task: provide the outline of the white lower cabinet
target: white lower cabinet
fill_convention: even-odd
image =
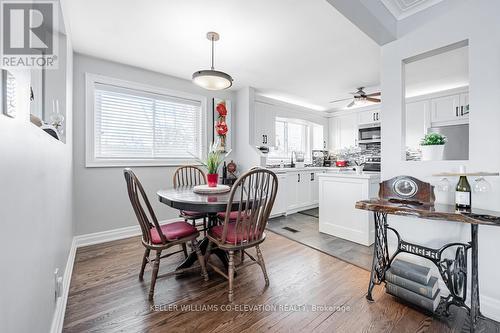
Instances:
[[[273,208],[271,212],[271,216],[278,216],[286,214],[287,208],[287,175],[285,174],[277,174],[278,182],[278,189]]]
[[[312,170],[289,171],[277,174],[278,180],[278,193],[271,213],[271,217],[294,213],[306,209],[313,208],[318,205],[319,200],[319,186],[318,175],[327,171],[321,170],[316,169]]]
[[[374,228],[373,217],[370,212],[361,210],[355,208],[356,201],[369,199],[377,196],[380,178],[380,176],[376,175],[348,176],[329,174],[320,177],[319,184],[319,231],[331,235],[361,244],[367,246],[371,245],[374,241]]]

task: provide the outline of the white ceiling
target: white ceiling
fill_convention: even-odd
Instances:
[[[234,89],[249,85],[254,87],[262,94],[319,110],[331,109],[330,100],[349,97],[347,93],[359,86],[376,86],[379,82],[379,46],[324,0],[212,0],[152,0],[148,1],[126,0],[73,0],[65,2],[74,50],[78,52],[187,79],[197,70],[208,68],[210,63],[210,45],[205,36],[207,31],[218,31],[222,37],[216,44],[216,54],[215,67],[232,75],[234,79]]]
[[[404,19],[439,3],[444,0],[381,0],[386,7],[394,16],[398,20]]]
[[[468,47],[465,46],[418,60],[405,65],[405,93],[406,97],[412,97],[436,92],[465,86],[469,85]]]

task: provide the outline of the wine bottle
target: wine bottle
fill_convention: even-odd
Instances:
[[[456,196],[455,194],[456,207],[457,209],[466,210],[471,209],[471,188],[466,176],[465,175],[461,175],[459,179],[458,183],[456,187]]]

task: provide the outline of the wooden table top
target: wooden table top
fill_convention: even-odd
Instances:
[[[440,204],[417,204],[413,202],[408,202],[391,200],[376,199],[357,201],[355,207],[359,209],[378,212],[393,215],[406,216],[429,219],[435,220],[452,221],[464,223],[496,226],[500,226],[500,212],[486,210],[473,208],[470,212],[457,211],[454,205]]]
[[[160,202],[177,209],[208,213],[212,213],[225,212],[229,201],[230,191],[222,194],[199,194],[194,192],[192,187],[180,187],[176,189],[161,190],[157,192]],[[240,189],[237,189],[233,201],[232,210],[237,210],[239,205]]]

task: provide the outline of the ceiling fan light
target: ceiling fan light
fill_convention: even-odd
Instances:
[[[231,76],[223,72],[218,71],[214,70],[201,70],[196,72],[192,74],[192,79],[195,84],[205,89],[210,90],[222,90],[230,88],[233,80]]]

